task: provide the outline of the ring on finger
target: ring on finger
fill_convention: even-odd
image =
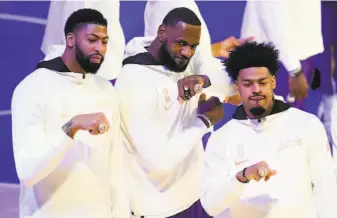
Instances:
[[[183,87],[184,91],[184,96],[186,99],[190,99],[191,97],[190,88],[187,86],[185,86]]]
[[[268,175],[268,171],[267,168],[263,167],[259,169],[258,172],[261,177],[266,177]]]
[[[198,84],[197,83],[194,87],[194,91],[197,93],[198,93],[202,92],[203,88],[202,85]]]
[[[101,134],[105,132],[106,128],[106,124],[100,124],[98,127],[99,134],[100,132]]]

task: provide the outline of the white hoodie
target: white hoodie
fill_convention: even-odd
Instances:
[[[200,74],[199,67],[196,63],[192,61],[186,71],[182,73],[171,72],[157,62],[147,51],[144,47],[149,46],[154,38],[135,38],[127,45],[126,56],[122,70],[116,82],[116,88],[120,98],[123,131],[125,137],[124,142],[126,149],[126,164],[129,174],[127,178],[132,210],[136,216],[145,216],[168,217],[186,209],[200,198],[200,184],[204,150],[201,140],[204,134],[210,131],[196,116],[198,96],[194,97],[180,106],[178,99],[177,81],[187,75]],[[207,74],[204,70],[202,74],[209,75],[212,84],[215,84],[213,90],[211,85],[209,94],[218,92],[218,96],[223,98],[227,95],[231,95],[232,91],[229,78],[224,71]]]
[[[244,217],[255,218],[337,218],[337,185],[335,179],[333,165],[326,133],[323,125],[316,116],[294,108],[281,101],[276,100],[272,113],[259,121],[247,119],[242,106],[238,107],[234,114],[234,118],[213,134],[210,138],[206,149],[204,173],[201,189],[201,203],[209,215],[218,218],[240,218]],[[276,170],[277,174],[272,177],[266,182],[262,180],[258,182],[253,180],[246,184],[239,182],[235,175],[243,169],[261,161],[265,161],[271,169]]]
[[[128,201],[124,186],[122,162],[123,162],[122,147],[120,133],[120,119],[118,98],[110,82],[96,75],[86,74],[84,79],[82,74],[70,72],[59,56],[58,49],[53,49],[48,56],[49,61],[44,61],[39,64],[37,69],[26,77],[14,90],[12,101],[12,116],[13,148],[17,172],[20,182],[20,218],[72,218],[76,217],[87,218],[120,218],[129,216]],[[105,134],[94,136],[85,131],[77,132],[74,139],[69,138],[63,131],[61,127],[76,115],[103,112],[109,121],[110,127],[109,131]]]

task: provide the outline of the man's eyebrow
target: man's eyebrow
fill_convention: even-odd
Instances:
[[[94,36],[98,38],[105,39],[109,39],[109,36],[106,36],[102,38],[99,36],[95,34],[92,33],[88,34],[87,35],[87,36],[91,36],[89,35]]]

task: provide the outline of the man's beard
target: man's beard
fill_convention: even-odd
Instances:
[[[76,58],[79,64],[83,70],[89,73],[96,74],[104,60],[104,57],[102,57],[100,63],[95,63],[91,62],[90,57],[91,56],[85,56],[81,50],[80,50],[78,46],[77,45],[75,49],[76,54]],[[95,55],[97,55],[96,53]]]
[[[257,118],[261,118],[266,112],[267,110],[264,108],[260,106],[256,107],[250,109],[250,113],[255,117]]]
[[[168,68],[170,70],[174,72],[184,72],[186,69],[189,63],[189,60],[186,65],[181,66],[177,65],[177,64],[172,58],[169,52],[168,53],[167,45],[167,41],[163,42],[160,48],[160,57],[162,64]]]

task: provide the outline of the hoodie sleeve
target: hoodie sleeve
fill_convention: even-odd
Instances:
[[[308,150],[309,164],[312,182],[316,198],[318,214],[318,218],[333,218],[337,217],[337,191],[336,176],[334,172],[334,167],[329,144],[326,132],[323,125],[317,117],[314,117],[309,125],[307,124],[309,128],[308,137],[309,135],[308,146]]]
[[[223,134],[226,127],[224,127],[218,131],[212,134],[209,140],[206,148],[205,157],[204,168],[201,185],[201,204],[209,216],[216,216],[233,205],[238,202],[245,188],[245,184],[238,181],[236,177],[238,170],[231,161],[232,158],[228,151],[228,145],[225,144],[226,138],[226,134]]]
[[[111,126],[113,134],[112,141],[111,164],[110,163],[111,169],[111,184],[113,204],[113,217],[130,217],[130,208],[128,194],[126,184],[125,172],[124,163],[124,149],[122,141],[121,129],[120,127],[121,123],[120,114],[120,108],[119,99],[115,90],[113,87],[111,87],[112,91],[111,92],[112,94],[111,99],[114,99],[114,105],[113,126]]]
[[[139,156],[143,166],[153,172],[160,173],[166,173],[170,171],[185,158],[188,156],[194,147],[200,145],[203,135],[209,131],[203,122],[197,118],[188,126],[180,132],[169,134],[170,130],[168,128],[167,119],[163,113],[164,105],[162,105],[163,109],[160,109],[159,96],[154,86],[155,83],[153,74],[147,74],[147,69],[139,65],[130,64],[123,67],[122,71],[116,82],[116,88],[121,100],[121,107],[122,121],[127,139],[130,143],[135,151]],[[143,73],[138,73],[143,71]]]
[[[34,185],[47,176],[56,168],[69,148],[75,141],[66,135],[60,127],[56,132],[47,136],[44,123],[46,121],[43,96],[36,88],[36,80],[32,78],[27,78],[17,86],[12,97],[12,126],[13,148],[14,155],[17,173],[20,180],[24,182],[28,186],[32,186]],[[36,75],[30,75],[29,77],[34,76],[38,76]]]
[[[245,14],[244,19],[244,23],[241,37],[253,36],[251,31],[255,32],[257,28],[263,33],[268,41],[273,43],[280,52],[280,59],[283,64],[288,72],[295,72],[299,69],[301,69],[301,63],[293,49],[288,46],[290,46],[289,41],[285,36],[285,31],[286,18],[287,14],[285,11],[285,5],[287,1],[256,1],[247,3]],[[257,41],[265,41],[258,36],[254,35]],[[250,21],[247,19],[252,19],[255,21]]]

